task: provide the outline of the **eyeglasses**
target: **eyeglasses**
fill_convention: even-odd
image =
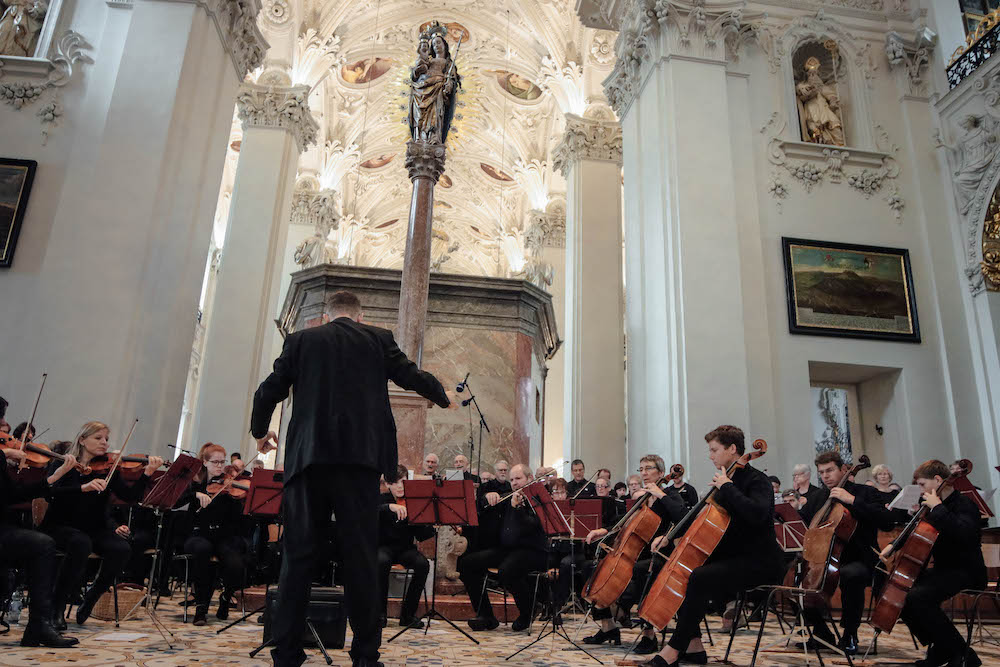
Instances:
[[[217,465],[223,465],[227,464],[225,460],[208,460],[207,462],[208,464]]]
[[[653,466],[643,466],[639,468],[638,467],[638,472],[651,472],[656,471],[659,469],[657,467]]]

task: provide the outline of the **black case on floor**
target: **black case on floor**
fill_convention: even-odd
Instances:
[[[347,610],[345,605],[343,587],[313,587],[311,591],[307,617],[312,623],[325,647],[329,650],[336,649],[343,649],[345,642],[347,619]],[[279,592],[275,586],[267,591],[263,634],[264,640],[268,641],[271,635],[271,620]],[[315,641],[307,625],[303,625],[302,636],[304,643],[308,646],[315,646]]]

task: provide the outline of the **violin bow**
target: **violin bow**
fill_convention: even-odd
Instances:
[[[216,493],[211,496],[207,504],[210,503],[219,495],[232,485],[238,475],[233,476],[227,476],[226,482],[223,482],[222,486]],[[260,456],[259,450],[247,463],[244,470]],[[196,511],[196,513],[201,511],[205,507],[199,507]]]
[[[105,481],[106,484],[110,483],[110,479],[120,464],[126,448],[139,420],[138,416],[136,417],[131,427],[114,463],[106,476]]]
[[[31,414],[24,431],[22,435],[22,442],[21,449],[23,453],[26,444],[34,438],[27,437],[28,433],[34,429],[33,423],[37,413],[37,409],[43,392],[47,377],[47,373],[43,372],[42,375],[40,388],[36,397]],[[26,459],[22,459],[19,468],[24,468],[26,464]]]

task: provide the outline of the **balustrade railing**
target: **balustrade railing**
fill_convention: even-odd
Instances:
[[[976,32],[969,36],[970,43],[966,46],[959,49],[954,56],[946,71],[950,89],[953,88],[970,75],[996,52],[1000,47],[1000,12],[994,12],[982,21]]]

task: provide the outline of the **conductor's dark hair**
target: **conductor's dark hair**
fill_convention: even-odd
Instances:
[[[740,428],[730,425],[722,425],[717,427],[704,436],[706,443],[717,441],[727,448],[731,446],[735,446],[738,454],[742,456],[745,450],[744,433]]]
[[[583,460],[579,459],[576,459],[572,461],[571,466],[580,465],[585,465]]]
[[[328,314],[337,314],[341,313],[356,317],[360,314],[362,310],[361,303],[358,297],[351,292],[345,290],[341,290],[334,293],[326,299],[325,306]]]

